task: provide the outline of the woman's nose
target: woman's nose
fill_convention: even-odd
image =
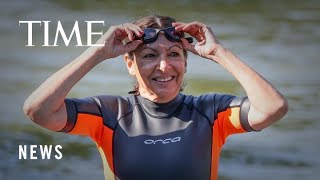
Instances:
[[[168,59],[164,58],[163,57],[160,61],[159,66],[159,70],[163,72],[165,72],[172,68],[172,67]]]

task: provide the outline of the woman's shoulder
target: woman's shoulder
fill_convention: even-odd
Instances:
[[[78,103],[79,104],[83,104],[83,106],[89,106],[90,104],[95,106],[103,112],[107,112],[108,114],[112,113],[113,114],[123,113],[127,112],[132,111],[132,97],[128,96],[130,97],[115,95],[96,95],[98,96],[94,96],[83,98],[76,98],[71,99]]]
[[[205,93],[207,94],[203,94],[196,96],[192,95],[188,95],[184,94],[185,98],[185,101],[189,103],[197,103],[195,104],[201,103],[218,102],[222,100],[226,100],[231,99],[235,97],[234,95],[219,93]]]

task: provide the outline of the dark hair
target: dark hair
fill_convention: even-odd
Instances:
[[[132,23],[137,25],[143,29],[148,28],[153,28],[160,29],[170,27],[172,27],[172,23],[177,21],[173,18],[168,16],[163,16],[155,14],[151,14],[138,20]],[[133,90],[128,93],[133,94],[139,95],[139,86],[138,81],[137,83],[135,79]],[[132,59],[133,59],[133,51],[132,51],[128,53],[129,58]],[[182,92],[185,85],[185,83],[184,82],[181,88],[180,86],[180,92]],[[187,51],[185,50],[183,50],[185,57],[187,57]]]

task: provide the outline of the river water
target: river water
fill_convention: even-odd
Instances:
[[[62,40],[59,47],[41,47],[43,40],[43,26],[34,25],[33,34],[35,47],[27,47],[27,25],[19,25],[19,21],[51,21],[49,42],[53,43],[57,21],[61,21],[66,31],[70,32],[74,22],[79,21],[82,38],[86,35],[85,20],[105,21],[105,27],[97,26],[95,30],[105,32],[110,25],[130,22],[142,15],[143,10],[150,9],[162,14],[174,16],[182,22],[201,21],[211,26],[221,42],[262,75],[282,92],[289,101],[290,110],[285,118],[268,128],[258,133],[250,133],[231,136],[225,145],[220,160],[219,179],[316,179],[320,178],[319,137],[320,122],[319,118],[320,92],[319,69],[320,61],[318,57],[320,46],[320,2],[291,0],[275,1],[260,0],[254,1],[247,0],[205,1],[196,4],[190,0],[178,1],[163,1],[159,3],[151,3],[142,1],[127,3],[122,1],[118,3],[85,0],[75,1],[32,0],[26,1],[11,0],[1,2],[0,7],[0,54],[0,101],[0,129],[0,179],[82,179],[103,179],[102,163],[93,143],[87,138],[72,136],[50,132],[31,123],[22,113],[23,102],[32,91],[49,76],[84,51],[86,47],[76,47],[74,38],[68,47],[64,46]],[[133,84],[120,57],[102,63],[96,67],[73,88],[69,95],[73,97],[82,97],[103,94],[112,94],[125,95]],[[230,74],[218,65],[190,54],[188,61],[187,85],[186,92],[195,95],[210,92],[223,92],[244,95],[244,91]],[[64,157],[60,160],[18,160],[18,145],[49,144],[55,145],[62,144]]]

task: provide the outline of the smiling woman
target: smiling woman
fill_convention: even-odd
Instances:
[[[210,27],[200,22],[183,23],[166,16],[153,15],[141,19],[135,22],[112,26],[97,43],[105,45],[101,47],[91,47],[77,58],[47,79],[44,83],[29,96],[24,105],[24,112],[36,123],[51,130],[74,134],[90,136],[96,143],[104,163],[104,172],[106,179],[195,179],[199,180],[212,179],[217,179],[219,157],[222,146],[229,135],[233,134],[260,130],[270,125],[284,116],[287,111],[287,102],[279,92],[256,72],[245,64],[231,52],[220,44]],[[129,73],[137,79],[134,94],[127,97],[106,95],[79,99],[66,97],[68,93],[75,84],[94,67],[101,62],[123,54]],[[187,62],[187,51],[216,62],[229,71],[240,83],[249,97],[238,97],[226,94],[205,94],[198,97],[182,94],[181,89]],[[189,34],[198,41],[194,45],[184,37],[184,32]],[[131,43],[121,43],[127,38]]]
[[[182,84],[185,71],[186,67],[186,56],[184,55],[183,48],[180,42],[171,42],[167,40],[163,34],[160,34],[157,43],[145,44],[136,49],[133,56],[125,55],[125,58],[130,74],[136,77],[138,81],[139,87],[139,92],[143,97],[147,97],[149,100],[160,103],[164,103],[168,102],[178,95]]]

